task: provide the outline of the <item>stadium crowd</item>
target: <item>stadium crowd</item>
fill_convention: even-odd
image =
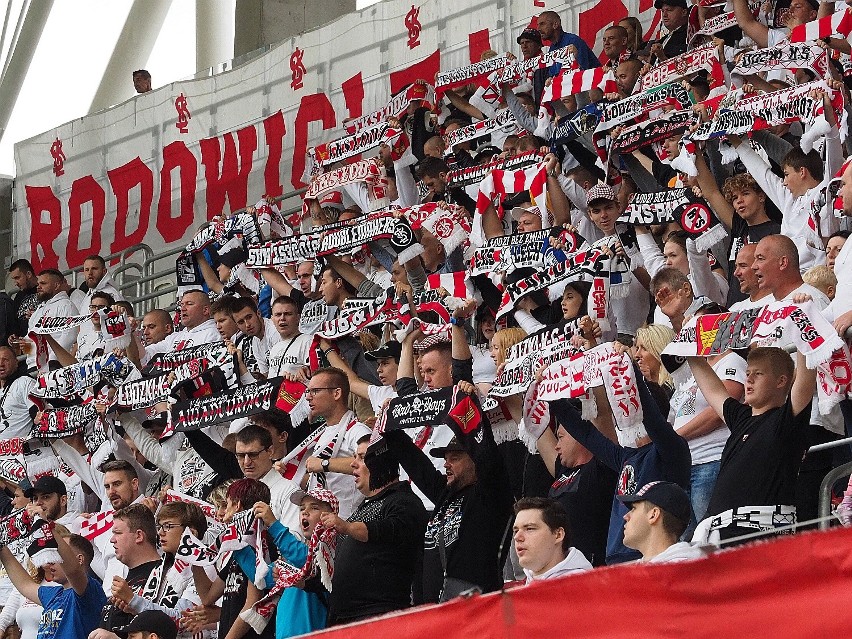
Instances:
[[[793,0],[776,13],[746,1],[656,0],[663,29],[647,38],[634,17],[610,26],[596,43],[563,31],[560,15],[546,10],[518,35],[515,54],[486,51],[481,62],[411,84],[373,114],[347,122],[341,136],[311,150],[303,209],[288,214],[273,197],[199,229],[176,263],[177,304],[138,315],[116,286],[103,257],[89,256],[77,289],[58,270],[35,271],[23,258],[8,269],[18,292],[7,302],[0,354],[0,558],[0,631],[17,625],[23,639],[109,639],[142,633],[161,637],[287,637],[431,602],[631,561],[663,562],[699,559],[749,533],[790,534],[817,517],[820,481],[852,456],[848,445],[808,449],[848,437],[852,365],[846,334],[852,323],[852,167],[848,120],[852,18],[845,3]],[[852,518],[852,484],[837,513],[845,524]]]

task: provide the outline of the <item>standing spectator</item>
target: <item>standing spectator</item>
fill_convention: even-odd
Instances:
[[[174,324],[171,317],[167,311],[160,309],[154,309],[143,316],[141,328],[144,341],[145,350],[140,355],[140,362],[142,366],[146,365],[152,356],[149,352],[149,348],[161,342],[170,336],[174,331]]]
[[[513,537],[520,564],[523,568],[528,584],[534,581],[549,579],[591,570],[592,566],[582,552],[572,546],[571,529],[568,514],[557,500],[543,498],[527,497],[520,500],[514,505],[515,521],[513,527]]]
[[[150,92],[152,90],[151,79],[151,75],[146,69],[140,69],[133,72],[132,76],[135,92],[139,94]]]
[[[33,425],[31,411],[32,405],[28,398],[29,393],[33,391],[37,384],[33,378],[21,374],[16,356],[12,348],[8,346],[0,346],[0,438],[5,440],[17,437],[24,439],[28,439]]]
[[[311,422],[323,417],[326,424],[325,430],[315,445],[313,455],[306,460],[305,467],[307,472],[313,474],[317,483],[331,491],[338,497],[340,504],[340,518],[348,518],[363,499],[348,476],[352,475],[352,465],[358,442],[362,437],[371,433],[369,428],[357,420],[354,413],[348,409],[350,386],[345,372],[335,368],[320,368],[312,376],[305,392],[310,409]]]
[[[32,500],[30,510],[47,521],[61,524],[67,527],[78,518],[79,512],[68,512],[68,500],[67,489],[64,482],[52,475],[46,475],[41,477],[28,489],[24,491],[25,496]]]
[[[626,546],[638,550],[642,556],[641,561],[655,563],[666,563],[700,558],[705,555],[700,549],[687,542],[678,541],[686,529],[692,510],[689,497],[681,487],[671,482],[656,481],[645,485],[633,494],[620,495],[619,500],[628,505],[630,509],[624,516],[624,542]]]
[[[554,11],[544,11],[538,17],[537,26],[542,39],[550,41],[549,51],[556,51],[572,45],[576,48],[576,60],[581,69],[589,69],[601,66],[600,62],[585,41],[577,35],[563,31],[560,16]],[[551,77],[557,75],[561,69],[561,65],[552,65],[550,72]]]
[[[807,435],[816,376],[816,371],[807,369],[803,354],[797,353],[798,364],[795,379],[793,359],[780,348],[760,347],[751,350],[747,362],[744,404],[732,398],[707,361],[700,357],[689,357],[688,361],[700,389],[707,401],[725,422],[731,432],[722,454],[720,469],[704,521],[699,524],[695,539],[725,540],[757,530],[767,530],[796,521],[796,479],[807,445]]]
[[[81,314],[85,314],[91,302],[92,295],[97,292],[109,293],[115,301],[125,300],[112,281],[104,259],[98,255],[91,255],[84,259],[83,270],[84,282],[70,294],[70,298]]]
[[[63,275],[55,269],[47,269],[39,273],[37,286],[38,300],[41,304],[32,314],[29,319],[29,332],[35,327],[39,319],[43,317],[70,317],[78,314],[77,307],[73,304],[65,290],[67,283]],[[78,332],[77,327],[54,333],[53,337],[66,351],[70,351],[76,340]],[[36,366],[36,355],[35,348],[31,348],[27,353],[27,366],[29,370],[34,370]],[[50,359],[55,360],[57,356],[48,348],[48,355]]]
[[[111,589],[112,597],[103,610],[100,627],[102,631],[111,631],[129,623],[133,615],[122,610],[122,604],[127,604],[132,597],[126,594],[140,595],[144,598],[151,598],[160,586],[161,575],[154,576],[160,564],[160,557],[157,551],[157,534],[154,514],[144,504],[133,504],[114,512],[111,542],[115,551],[115,556],[127,569],[126,578],[114,576],[111,583],[103,585]],[[92,635],[90,639],[106,639],[114,636],[112,632],[99,632]],[[120,592],[126,596],[120,597],[116,594]]]
[[[609,27],[604,31],[603,38],[603,52],[607,59],[606,66],[611,70],[615,71],[620,64],[631,57],[633,52],[628,45],[628,32],[623,26],[614,25]]]
[[[248,336],[251,341],[251,349],[256,369],[249,371],[258,379],[265,378],[268,368],[268,356],[271,348],[281,340],[276,326],[271,319],[264,318],[260,315],[256,303],[250,298],[242,297],[237,299],[232,315],[237,326],[244,335]]]
[[[333,513],[322,514],[323,526],[334,527],[340,535],[335,556],[335,569],[329,605],[329,625],[351,622],[411,606],[410,594],[416,568],[419,564],[424,531],[428,517],[421,501],[414,494],[408,484],[399,481],[399,461],[385,441],[381,440],[369,446],[369,436],[365,435],[360,440],[352,466],[356,487],[366,498],[346,521]]]
[[[263,500],[269,503],[277,519],[294,532],[299,531],[299,510],[290,500],[290,496],[299,488],[295,483],[284,477],[273,467],[273,443],[271,433],[261,426],[250,424],[236,434],[236,452],[237,460],[246,477],[261,481],[269,487],[272,499]]]
[[[92,544],[83,537],[76,535],[65,536],[57,531],[55,538],[57,547],[62,563],[48,563],[45,567],[46,573],[57,586],[41,586],[35,582],[6,546],[0,547],[0,559],[16,589],[26,598],[42,605],[44,609],[38,633],[39,639],[80,639],[88,636],[91,631],[97,628],[106,599],[101,586],[88,570],[93,557]]]
[[[146,348],[146,353],[152,356],[157,353],[162,353],[181,350],[203,344],[221,341],[221,337],[211,316],[211,306],[209,298],[203,291],[195,290],[184,294],[179,303],[180,322],[184,329],[171,334],[160,342]]]
[[[299,330],[299,320],[300,316],[298,304],[291,298],[283,295],[278,297],[273,301],[271,309],[271,319],[280,339],[270,348],[267,359],[267,368],[265,372],[268,378],[276,377],[285,373],[296,374],[300,369],[308,364],[309,350],[313,339],[311,335],[301,334]]]
[[[669,33],[661,39],[650,46],[651,64],[659,63],[686,52],[687,48],[687,28],[689,16],[689,8],[686,0],[656,0],[654,5],[660,12],[662,24]]]
[[[31,263],[25,259],[19,259],[12,263],[9,269],[10,275],[18,291],[13,297],[18,320],[18,326],[10,332],[17,335],[26,335],[29,317],[38,305],[37,286],[38,281]]]
[[[560,423],[555,434],[547,428],[537,442],[538,448],[548,470],[555,479],[547,496],[559,502],[568,514],[573,545],[595,566],[605,565],[606,547],[612,497],[615,492],[617,476],[616,472],[604,464],[569,434]]]

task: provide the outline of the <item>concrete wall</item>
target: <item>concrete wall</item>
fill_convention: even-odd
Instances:
[[[342,15],[356,11],[356,0],[237,0],[235,22],[234,56],[238,57],[266,45],[278,43],[293,36],[315,28],[331,21]]]

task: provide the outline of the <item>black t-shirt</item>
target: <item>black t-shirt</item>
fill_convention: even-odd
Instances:
[[[722,454],[719,475],[708,507],[707,516],[716,515],[732,508],[750,506],[795,505],[795,485],[800,465],[807,448],[807,429],[810,419],[810,403],[794,418],[789,400],[784,406],[772,409],[758,416],[752,416],[752,408],[729,397],[724,403],[724,419],[731,432]]]
[[[667,58],[671,58],[686,52],[687,48],[687,25],[685,24],[674,31],[663,40],[664,46],[663,45],[664,52]]]
[[[239,562],[233,556],[219,573],[219,577],[224,581],[225,585],[222,601],[219,624],[220,634],[224,637],[228,630],[232,627],[246,602],[248,591],[248,578],[239,566]],[[258,634],[250,628],[244,636],[245,639],[274,639],[275,624],[274,617],[267,625],[262,634]]]
[[[606,547],[612,502],[616,487],[617,473],[594,458],[586,464],[572,468],[564,468],[557,457],[555,469],[555,479],[552,484],[548,496],[559,501],[566,509],[570,520],[572,545],[580,550],[593,565],[602,566],[606,564]]]
[[[149,578],[154,570],[158,568],[161,562],[159,560],[155,561],[147,562],[129,570],[126,580],[133,592],[139,594],[143,594],[143,590]],[[113,604],[110,598],[102,610],[102,616],[100,628],[111,630],[127,625],[135,615],[124,612]]]
[[[16,335],[21,336],[26,335],[28,331],[28,316],[39,304],[36,286],[31,288],[23,289],[17,292],[13,297],[14,304],[18,319],[18,326]]]
[[[734,303],[744,300],[747,296],[740,291],[739,282],[734,275],[736,256],[743,245],[756,243],[768,235],[780,234],[780,223],[771,220],[749,227],[742,218],[735,213],[733,217],[730,244],[728,254],[728,280],[729,288],[726,303],[728,307]]]

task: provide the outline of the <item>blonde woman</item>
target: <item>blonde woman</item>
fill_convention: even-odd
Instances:
[[[674,385],[671,376],[662,363],[661,354],[664,349],[674,338],[674,333],[671,328],[657,324],[652,324],[637,329],[636,335],[634,357],[651,393],[663,416],[668,415],[670,406],[670,399],[674,390]]]

